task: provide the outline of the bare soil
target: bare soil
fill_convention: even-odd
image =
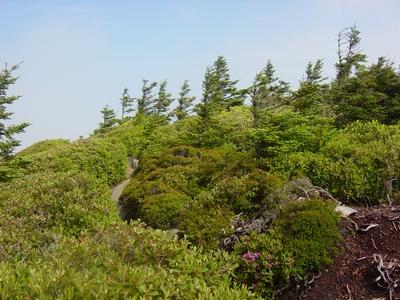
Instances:
[[[285,292],[280,299],[335,300],[339,299],[358,300],[369,300],[400,299],[400,206],[380,205],[372,208],[354,207],[358,212],[342,221],[340,225],[342,240],[338,246],[342,251],[335,259],[334,265],[324,270],[320,273],[308,276],[309,284],[305,283],[294,289]]]
[[[126,180],[119,184],[111,188],[112,195],[112,199],[117,202],[124,188],[128,185],[130,181],[130,177],[134,170],[129,162],[127,166],[127,171],[125,176],[126,178]]]

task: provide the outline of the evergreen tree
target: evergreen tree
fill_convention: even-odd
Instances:
[[[126,116],[126,114],[127,114],[134,111],[133,107],[134,99],[135,98],[131,98],[128,93],[128,90],[125,86],[121,99],[120,97],[120,101],[122,108],[122,112],[121,117],[122,121]]]
[[[288,103],[289,84],[276,77],[274,77],[275,71],[273,64],[268,60],[266,67],[256,75],[253,84],[250,88],[251,104],[251,110],[253,117],[253,127],[257,128],[261,125],[263,116],[264,116],[266,111],[274,110]]]
[[[338,35],[338,63],[336,63],[336,67],[337,73],[336,79],[339,84],[350,78],[351,75],[354,69],[358,69],[362,67],[361,63],[366,61],[367,56],[361,53],[359,46],[361,41],[360,32],[356,27],[356,24],[352,27],[346,28],[341,31]]]
[[[153,94],[152,93],[153,88],[157,86],[157,82],[152,82],[149,86],[148,84],[148,80],[144,79],[143,80],[142,91],[142,95],[140,98],[136,98],[137,102],[137,113],[141,115],[150,115],[152,111],[154,103],[154,99],[155,95]]]
[[[229,69],[226,61],[223,56],[219,56],[212,66],[208,66],[206,70],[205,78],[203,82],[203,96],[200,104],[196,108],[197,113],[202,119],[209,117],[213,112],[230,109],[230,107],[243,105],[245,99],[248,92],[247,89],[238,90],[236,87],[238,80],[232,81],[230,78]]]
[[[183,84],[180,88],[178,103],[177,107],[173,110],[173,115],[179,120],[186,118],[191,112],[191,107],[193,103],[196,98],[195,96],[189,97],[188,95],[191,90],[189,86],[188,80],[185,80]]]
[[[204,81],[203,79],[202,88],[203,88],[202,97],[199,103],[195,106],[194,110],[201,119],[205,121],[209,119],[213,112],[212,105],[213,105],[212,98],[212,88],[214,80],[213,79],[213,72],[211,67],[207,65]]]
[[[103,122],[99,123],[99,128],[94,131],[94,134],[98,134],[107,132],[119,122],[117,118],[116,119],[116,114],[115,110],[111,109],[107,104],[101,111],[103,119]]]
[[[10,85],[14,84],[19,77],[12,77],[12,72],[19,68],[19,64],[17,65],[12,65],[9,69],[6,63],[4,69],[0,73],[0,159],[9,160],[13,157],[13,153],[16,147],[20,146],[21,142],[13,137],[16,134],[23,133],[26,127],[30,125],[29,123],[25,122],[18,125],[11,125],[7,126],[2,122],[10,119],[12,112],[7,112],[6,105],[9,105],[13,103],[21,97],[20,95],[16,95],[8,96],[7,91]]]
[[[172,97],[171,93],[168,93],[166,89],[167,85],[167,80],[163,80],[159,85],[159,89],[157,97],[154,102],[154,109],[153,109],[156,114],[160,116],[166,116],[168,120],[169,117],[167,113],[170,105],[174,100]]]
[[[333,85],[331,93],[331,98],[337,114],[336,123],[339,127],[358,120],[363,121],[376,120],[385,124],[396,124],[400,119],[400,78],[393,66],[393,63],[389,63],[386,58],[380,57],[377,63],[356,72],[355,76],[340,85]]]
[[[292,102],[294,109],[304,115],[315,114],[322,114],[326,115],[329,111],[329,107],[326,101],[328,90],[329,92],[329,85],[322,82],[328,78],[322,76],[323,60],[319,58],[315,63],[309,62],[306,69],[306,77],[300,81],[300,85],[298,90],[292,93]]]

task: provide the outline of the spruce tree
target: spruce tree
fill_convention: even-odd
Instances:
[[[152,82],[152,83],[148,85],[148,80],[144,79],[143,80],[142,89],[142,94],[140,98],[136,98],[137,102],[137,113],[140,115],[145,115],[147,116],[151,114],[153,108],[155,95],[153,93],[152,95],[153,88],[157,86],[157,82]]]
[[[339,84],[343,83],[345,80],[349,79],[354,69],[358,69],[362,66],[361,63],[366,61],[367,56],[361,53],[360,46],[361,39],[359,29],[358,31],[355,24],[353,27],[346,28],[339,32],[338,37],[338,63],[335,64],[337,72],[336,79]]]
[[[196,106],[196,113],[203,119],[208,118],[212,113],[224,110],[229,110],[230,107],[243,105],[248,92],[248,89],[237,89],[236,86],[239,80],[231,80],[227,63],[223,56],[219,56],[212,66],[207,67],[203,84],[203,96],[201,100],[201,103]]]
[[[158,115],[161,116],[165,116],[168,120],[169,116],[167,112],[168,112],[170,104],[174,101],[174,99],[171,94],[172,93],[168,93],[166,88],[167,86],[167,80],[165,80],[159,83],[159,90],[156,98],[155,98],[153,111]]]
[[[122,108],[121,118],[122,120],[126,117],[126,113],[127,114],[134,111],[133,107],[134,99],[129,96],[128,90],[125,86],[121,99],[120,97],[120,101]]]
[[[99,128],[94,131],[94,134],[98,134],[107,132],[119,122],[117,118],[116,119],[116,114],[115,110],[111,109],[107,104],[101,111],[103,120],[103,122],[99,123]]]
[[[191,109],[193,103],[196,98],[197,97],[192,96],[192,97],[188,96],[188,95],[191,90],[189,86],[188,80],[185,80],[183,84],[180,88],[178,103],[177,107],[173,110],[173,115],[177,118],[175,119],[181,120],[185,118],[190,114],[192,110]]]
[[[322,82],[328,78],[322,76],[323,60],[319,58],[315,63],[309,62],[306,68],[306,77],[300,81],[300,85],[297,91],[292,92],[292,102],[295,111],[299,112],[304,115],[314,115],[318,114],[326,116],[330,110],[327,100],[329,89],[329,85]]]
[[[12,125],[6,126],[3,121],[9,120],[13,112],[7,112],[7,106],[13,103],[21,97],[20,95],[16,95],[8,96],[7,91],[10,85],[15,84],[18,77],[12,77],[12,72],[19,68],[20,64],[12,65],[9,69],[6,63],[4,69],[0,73],[0,159],[9,160],[13,157],[13,153],[16,147],[20,146],[21,141],[15,139],[14,136],[16,134],[23,133],[26,127],[31,124],[24,122],[18,125]]]
[[[264,116],[267,111],[273,110],[284,105],[288,104],[289,84],[286,82],[274,76],[275,74],[275,70],[271,61],[268,61],[266,67],[256,75],[252,86],[249,88],[250,92],[251,111],[253,116],[253,127],[256,128],[260,127]]]

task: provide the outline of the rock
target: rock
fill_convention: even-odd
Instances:
[[[341,213],[341,217],[345,218],[357,212],[356,210],[350,207],[344,206],[345,205],[340,205],[335,208],[335,211],[339,211]]]

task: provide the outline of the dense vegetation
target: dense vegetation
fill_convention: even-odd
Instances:
[[[291,90],[288,83],[275,77],[271,61],[255,77],[252,87],[237,89],[238,80],[231,80],[226,60],[221,56],[206,69],[202,95],[196,105],[187,80],[183,84],[174,110],[168,108],[174,100],[166,88],[167,79],[159,84],[144,79],[141,97],[131,98],[126,87],[121,98],[122,114],[120,119],[107,105],[102,111],[103,121],[90,137],[72,142],[64,139],[41,141],[18,153],[12,153],[19,143],[13,136],[28,127],[27,123],[7,127],[0,122],[0,294],[2,299],[91,299],[99,298],[120,299],[272,299],[288,287],[302,284],[309,276],[332,263],[340,236],[338,230],[339,215],[334,209],[337,201],[349,204],[372,205],[399,202],[400,102],[400,75],[384,57],[370,66],[365,66],[366,56],[357,50],[360,42],[359,31],[353,26],[341,32],[337,77],[328,84],[322,74],[323,61],[309,62],[298,90]],[[8,69],[6,65],[0,76],[0,121],[10,118],[5,107],[19,97],[7,95],[8,86],[17,80],[10,75],[18,66]],[[129,158],[139,159],[139,163],[117,204],[111,200],[110,187],[123,180]],[[158,93],[151,92],[158,85]],[[136,116],[129,116],[135,109]]]

